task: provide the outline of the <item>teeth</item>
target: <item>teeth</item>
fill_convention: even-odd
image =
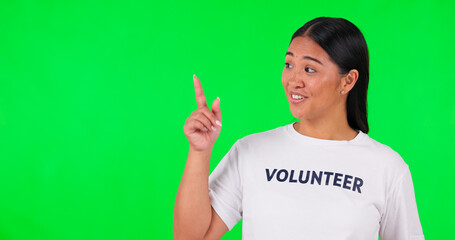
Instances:
[[[292,98],[295,99],[303,99],[303,96],[299,95],[294,95],[293,93]]]

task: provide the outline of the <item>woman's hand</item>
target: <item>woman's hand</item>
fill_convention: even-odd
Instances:
[[[206,99],[202,89],[201,83],[197,77],[194,74],[193,76],[196,98],[198,109],[193,112],[187,119],[184,126],[184,132],[189,142],[190,146],[193,150],[200,151],[207,151],[212,149],[214,143],[218,137],[220,133],[221,127],[221,122],[220,99],[216,98],[212,104],[212,110],[211,112],[206,103]]]

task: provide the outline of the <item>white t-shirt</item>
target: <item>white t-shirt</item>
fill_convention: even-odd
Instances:
[[[379,235],[382,240],[424,240],[423,234],[418,214],[410,170],[399,154],[389,147],[374,140],[361,131],[353,140],[328,140],[314,138],[302,135],[294,129],[293,123],[272,130],[247,136],[237,141],[209,176],[209,195],[212,206],[230,230],[236,225],[239,220],[243,219],[242,239],[249,240],[285,239],[314,240],[377,240]]]

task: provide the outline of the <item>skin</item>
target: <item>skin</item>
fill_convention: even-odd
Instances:
[[[296,131],[306,136],[322,139],[331,140],[351,140],[356,137],[358,133],[349,126],[347,119],[346,102],[349,91],[353,88],[358,78],[358,71],[354,69],[345,74],[340,74],[340,69],[331,59],[324,49],[307,36],[294,38],[286,51],[293,54],[287,54],[285,60],[285,67],[282,73],[282,82],[290,107],[291,112],[295,118],[301,119],[299,123],[293,124]],[[290,92],[299,93],[304,96],[309,97],[300,103],[293,103]],[[313,59],[317,59],[319,63]],[[340,93],[344,90],[344,94]]]
[[[184,125],[184,131],[189,143],[189,153],[176,198],[174,210],[173,235],[175,240],[197,240],[207,240],[220,239],[228,230],[228,228],[211,206],[209,196],[208,183],[210,160],[213,146],[220,133],[222,124],[220,104],[220,98],[214,100],[210,111],[200,81],[194,74],[193,78],[195,91],[196,101],[198,107],[187,119]]]

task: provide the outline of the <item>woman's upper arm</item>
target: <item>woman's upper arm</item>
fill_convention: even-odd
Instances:
[[[424,238],[416,203],[414,187],[409,167],[406,167],[404,174],[396,181],[393,189],[388,192],[388,196],[386,200],[385,212],[381,220],[380,233],[379,231],[380,238],[384,240],[407,239],[423,240]]]
[[[212,213],[211,222],[208,230],[203,239],[206,240],[212,240],[216,239],[217,240],[221,238],[228,230],[228,228],[226,225],[216,212],[212,206]]]

